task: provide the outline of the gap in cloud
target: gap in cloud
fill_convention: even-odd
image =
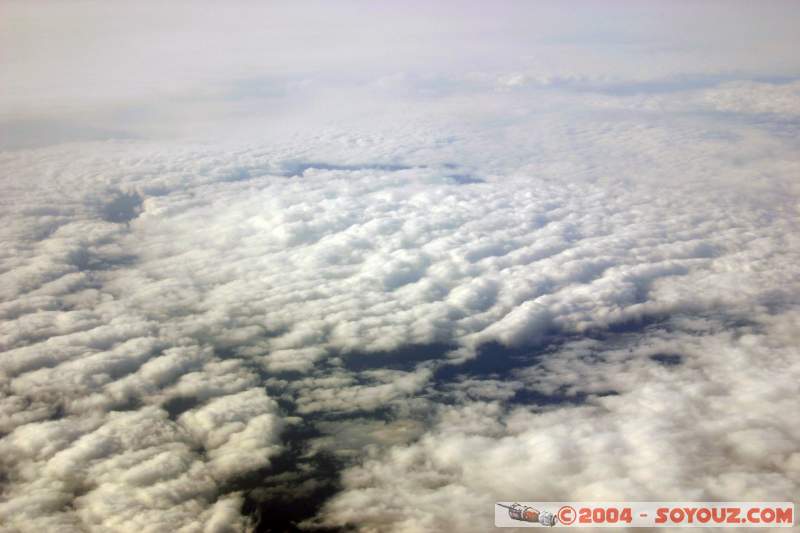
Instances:
[[[161,407],[166,410],[170,419],[174,421],[178,419],[181,414],[197,407],[202,403],[202,400],[196,396],[176,396],[166,401]]]
[[[313,425],[305,421],[287,428],[283,436],[285,451],[273,459],[270,466],[250,473],[230,483],[224,492],[242,491],[245,495],[241,511],[253,521],[253,532],[290,532],[301,531],[299,524],[303,521],[314,517],[326,502],[341,489],[339,478],[345,464],[331,452],[323,451],[309,454],[309,442],[322,434]],[[343,531],[339,528],[323,528],[322,532]]]
[[[237,489],[246,491],[244,511],[260,524],[256,531],[296,531],[300,522],[313,518],[326,502],[340,490],[339,473],[362,460],[364,445],[386,445],[374,436],[378,431],[354,430],[377,425],[386,433],[386,428],[398,425],[428,427],[433,412],[409,409],[412,398],[403,399],[391,398],[370,408],[340,412],[333,410],[302,414],[302,421],[293,426],[286,437],[287,451],[269,467],[253,474],[237,484]],[[488,342],[479,347],[475,358],[456,364],[446,358],[453,347],[447,344],[411,345],[387,352],[359,352],[345,353],[321,362],[314,374],[323,378],[335,370],[348,372],[359,387],[371,380],[367,377],[372,371],[394,370],[409,374],[422,367],[434,368],[430,385],[412,394],[414,400],[440,406],[457,406],[468,400],[499,401],[508,408],[515,406],[533,408],[582,405],[594,399],[620,394],[610,389],[595,391],[574,391],[565,386],[545,392],[517,380],[519,372],[534,370],[546,359],[557,355],[566,344],[588,340],[597,341],[600,336],[595,331],[592,336],[581,334],[552,335],[545,341],[518,347],[509,347],[496,342]],[[624,328],[610,326],[600,347],[616,348],[657,322],[663,325],[663,320],[645,321],[627,323]],[[273,383],[267,387],[270,395],[278,400],[284,411],[293,416],[298,413],[292,392]],[[414,443],[420,434],[412,430],[391,444]],[[342,436],[339,428],[351,428]],[[280,378],[287,378],[287,374],[279,373]]]
[[[414,369],[418,363],[435,360],[442,360],[448,351],[453,349],[453,345],[443,344],[428,344],[426,345],[410,345],[386,352],[352,352],[342,355],[343,367],[349,371],[358,372],[373,369],[388,369],[410,371]]]
[[[523,371],[544,373],[541,363],[556,355],[570,343],[601,342],[595,350],[617,349],[657,324],[662,328],[667,320],[653,318],[608,327],[605,334],[552,334],[544,341],[511,348],[493,340],[481,345],[473,359],[454,364],[446,356],[454,347],[448,344],[410,345],[386,352],[359,352],[343,353],[320,362],[313,375],[324,378],[336,371],[348,371],[357,387],[370,381],[369,374],[376,371],[401,371],[405,375],[424,367],[433,368],[430,384],[405,399],[391,398],[370,408],[339,412],[332,410],[298,414],[294,391],[277,384],[283,380],[292,381],[284,372],[266,385],[270,396],[277,399],[284,412],[297,419],[284,436],[285,452],[272,462],[271,466],[249,474],[233,483],[229,491],[243,491],[246,497],[242,512],[253,519],[256,531],[301,531],[303,522],[310,524],[328,502],[341,491],[341,472],[359,464],[364,458],[364,449],[373,446],[411,445],[423,434],[419,428],[429,427],[437,407],[458,406],[468,402],[500,402],[504,412],[513,407],[532,408],[578,407],[594,399],[621,394],[611,389],[586,391],[573,389],[564,384],[553,391],[538,390],[536,386],[518,379]],[[414,409],[413,401],[422,402],[431,409]],[[600,354],[592,361],[596,364],[604,364],[604,358]],[[346,527],[321,530],[324,531],[348,531]]]
[[[491,377],[500,379],[507,378],[516,369],[533,365],[540,361],[548,352],[548,346],[540,343],[518,347],[508,347],[494,340],[484,344],[478,348],[476,357],[459,364],[453,364],[440,367],[435,374],[436,382],[445,383],[460,378]]]
[[[110,256],[106,256],[86,249],[82,249],[73,253],[72,260],[75,267],[79,270],[85,272],[95,272],[108,271],[133,266],[137,260],[137,256],[130,254],[125,254]]]
[[[650,359],[662,365],[667,367],[674,366],[678,366],[684,362],[684,358],[681,354],[667,353],[657,353],[650,356]]]
[[[144,198],[139,194],[135,192],[128,193],[119,191],[103,207],[101,211],[101,218],[107,222],[122,223],[130,222],[141,214]]]

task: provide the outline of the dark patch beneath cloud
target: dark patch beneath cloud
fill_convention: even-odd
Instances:
[[[363,352],[352,352],[342,356],[344,369],[357,372],[373,369],[388,369],[410,371],[418,364],[426,361],[441,360],[452,346],[444,344],[431,344],[427,345],[409,345],[392,351],[367,353]]]
[[[318,429],[316,423],[324,421],[334,425],[360,419],[366,415],[370,419],[388,421],[398,416],[387,409],[379,409],[374,412],[349,413],[343,414],[328,413],[324,415],[307,417],[302,422],[288,428],[282,436],[285,450],[282,454],[272,459],[270,466],[247,474],[233,481],[222,492],[243,492],[244,499],[241,511],[243,515],[249,517],[255,533],[299,532],[311,529],[325,533],[352,531],[357,529],[349,525],[335,526],[321,526],[314,521],[329,500],[342,491],[341,474],[346,468],[354,466],[361,456],[342,456],[335,453],[338,447],[345,444],[335,442],[337,435],[328,436],[335,440],[332,449],[312,449],[313,440],[327,435]]]
[[[104,271],[133,265],[137,259],[135,255],[129,255],[105,256],[86,249],[74,251],[71,256],[72,264],[81,271]]]
[[[180,415],[198,406],[202,403],[201,399],[196,397],[178,396],[167,400],[162,406],[167,412],[171,420],[177,420]]]
[[[130,193],[123,192],[119,192],[107,203],[102,207],[101,216],[105,221],[117,223],[123,223],[131,221],[141,213],[143,198],[138,194],[134,192]]]
[[[655,327],[670,328],[668,320],[668,316],[664,315],[653,314],[651,315],[644,315],[625,320],[615,322],[610,324],[605,328],[593,328],[587,332],[587,336],[597,339],[606,339],[611,335],[629,333],[638,333],[643,332],[649,328]]]
[[[658,353],[650,356],[650,359],[664,366],[676,366],[682,364],[684,359],[682,355],[678,354],[668,353]]]
[[[512,405],[558,406],[571,405],[579,405],[585,403],[590,397],[589,393],[581,392],[569,392],[565,387],[555,393],[544,393],[529,388],[525,388],[518,390],[509,402]],[[613,396],[620,394],[616,391],[609,390],[596,393],[590,395],[596,397]]]
[[[482,345],[479,349],[476,357],[461,364],[447,365],[438,369],[435,374],[435,379],[440,382],[448,382],[460,377],[495,377],[500,378],[507,377],[515,370],[533,365],[545,355],[547,349],[540,345],[537,347],[531,346],[511,348],[494,341]]]
[[[339,476],[344,464],[331,453],[323,452],[308,454],[308,442],[321,434],[310,425],[305,423],[289,428],[284,434],[285,452],[274,458],[270,466],[237,479],[226,488],[231,491],[244,491],[245,497],[241,512],[252,519],[255,533],[301,532],[300,524],[316,515],[328,499],[340,490]],[[343,528],[324,528],[318,531],[326,532],[347,531]]]

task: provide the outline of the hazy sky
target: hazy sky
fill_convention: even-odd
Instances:
[[[8,2],[0,6],[0,67],[4,73],[0,91],[0,119],[4,124],[4,143],[47,143],[50,139],[171,136],[215,138],[301,130],[309,123],[321,125],[385,113],[389,117],[399,105],[492,93],[503,80],[523,79],[539,83],[571,81],[589,89],[603,83],[650,82],[652,90],[687,79],[706,82],[739,77],[779,78],[798,74],[796,51],[800,43],[796,25],[800,6],[795,2],[571,2],[445,2],[229,3],[185,2]]]

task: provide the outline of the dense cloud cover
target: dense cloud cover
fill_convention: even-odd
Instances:
[[[91,109],[76,123],[66,108],[86,106],[85,94],[65,81],[42,106],[43,119],[20,103],[38,76],[38,44],[25,41],[26,55],[8,64],[20,76],[1,93],[6,129],[0,163],[0,526],[9,531],[240,531],[284,523],[267,511],[249,512],[255,504],[336,492],[321,507],[309,509],[301,528],[350,527],[365,531],[484,531],[491,528],[496,500],[790,500],[800,496],[800,433],[794,420],[800,409],[800,136],[800,70],[785,53],[792,39],[777,22],[775,39],[767,46],[759,22],[744,35],[753,49],[777,51],[768,61],[727,48],[697,58],[669,42],[650,12],[607,6],[652,28],[655,41],[607,21],[608,35],[585,35],[595,7],[531,40],[511,15],[532,15],[526,8],[509,4],[506,23],[479,24],[481,10],[470,5],[442,38],[444,52],[418,66],[410,58],[436,40],[420,15],[406,14],[395,34],[410,47],[385,71],[366,49],[335,61],[313,40],[292,46],[287,58],[305,58],[278,74],[258,61],[253,47],[281,37],[232,37],[242,55],[185,60],[191,76],[168,97],[99,83]],[[717,34],[691,30],[683,44],[734,43],[734,21],[709,2],[701,16],[721,15]],[[120,44],[138,43],[146,12],[134,10],[120,30]],[[496,55],[468,60],[470,27]],[[165,73],[145,61],[130,66],[148,82]],[[204,46],[195,35],[176,44],[177,56]],[[564,13],[552,6],[542,10],[542,29]],[[676,26],[693,28],[683,7],[674,12]],[[208,30],[209,15],[199,11],[190,27]],[[253,136],[266,117],[290,117],[288,126],[270,123]],[[221,25],[247,25],[243,17],[225,12]],[[201,140],[176,134],[178,126],[205,132]],[[247,66],[272,72],[272,78],[241,75]],[[12,15],[23,24],[32,12],[16,4]],[[577,58],[593,42],[598,63]],[[209,136],[194,111],[222,130]],[[301,14],[287,9],[279,13],[291,28]],[[206,93],[190,84],[210,75]],[[614,42],[613,35],[626,36],[633,50]],[[533,50],[544,53],[535,62],[520,53]],[[52,138],[52,123],[71,124]],[[653,50],[663,61],[645,69]],[[341,478],[320,466],[330,459]],[[366,12],[363,20],[383,20],[383,14]]]

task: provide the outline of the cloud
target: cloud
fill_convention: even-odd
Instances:
[[[715,90],[708,91],[704,96],[705,100],[717,110],[727,112],[761,114],[770,114],[774,118],[795,119],[800,112],[800,84],[796,82],[777,84],[739,82],[726,84]]]
[[[344,490],[326,505],[321,522],[330,526],[356,525],[363,530],[411,531],[444,530],[484,531],[492,526],[491,503],[502,499],[605,501],[641,499],[752,500],[779,500],[799,490],[797,433],[792,420],[796,405],[798,366],[792,355],[797,338],[796,310],[749,327],[725,328],[718,323],[704,331],[690,333],[668,326],[618,340],[616,350],[606,342],[568,344],[539,365],[518,370],[518,377],[534,390],[545,392],[555,386],[590,392],[612,388],[617,394],[591,397],[584,405],[537,409],[505,407],[489,399],[440,408],[438,423],[414,444],[394,446],[366,458],[363,463],[344,472]],[[664,345],[685,355],[684,363],[668,368],[646,356]]]
[[[259,147],[231,153],[181,147],[165,155],[143,143],[57,147],[6,155],[7,190],[21,201],[6,217],[5,293],[2,421],[7,500],[0,509],[5,521],[20,527],[194,528],[231,519],[241,497],[235,480],[266,467],[286,448],[280,437],[288,423],[317,427],[311,450],[337,453],[350,467],[343,476],[344,489],[317,519],[332,526],[352,522],[368,530],[377,518],[354,510],[363,504],[394,509],[380,519],[397,531],[482,525],[477,514],[457,522],[449,501],[479,510],[484,500],[521,497],[523,480],[540,479],[541,497],[779,497],[796,494],[791,423],[769,410],[781,397],[781,413],[792,412],[794,373],[789,350],[796,338],[796,198],[784,177],[794,163],[790,155],[771,163],[770,186],[744,179],[766,170],[766,156],[793,143],[740,125],[737,138],[692,147],[702,136],[698,126],[652,126],[592,119],[583,126],[584,143],[557,129],[546,133],[521,121],[504,134],[568,143],[576,175],[555,179],[565,169],[547,166],[570,153],[566,146],[546,145],[536,159],[512,150],[499,167],[493,154],[509,150],[485,139],[481,156],[469,148],[477,136],[445,143],[439,155],[417,155],[427,146],[398,130],[398,138],[383,137],[342,149],[337,136],[273,151]],[[376,422],[352,427],[352,439],[370,444],[373,454],[362,465],[343,439],[338,453],[330,420],[377,416],[392,436],[378,437]],[[483,181],[455,182],[447,159],[451,150],[464,151],[463,163]],[[339,151],[336,163],[297,164],[308,152]],[[675,175],[674,146],[697,158],[684,175]],[[500,351],[482,372],[491,343],[517,351],[506,363]],[[641,172],[637,178],[594,179],[581,170],[588,160],[597,176]],[[446,349],[401,355],[400,348],[438,343]],[[701,450],[717,450],[714,460],[698,464],[692,457]],[[666,452],[672,459],[662,469],[647,461]],[[108,217],[108,207],[122,201],[125,217]],[[732,171],[725,179],[701,179],[713,170]],[[617,159],[641,147],[626,168]],[[53,159],[62,165],[53,178],[45,170]],[[394,153],[391,165],[367,154]],[[12,188],[19,178],[27,180],[23,192]],[[744,168],[727,163],[744,156]],[[744,146],[760,134],[762,145]]]
[[[798,113],[795,5],[776,3],[748,19],[750,6],[710,3],[697,10],[586,6],[568,13],[555,4],[509,5],[489,14],[483,4],[419,6],[386,8],[239,6],[220,10],[124,7],[111,18],[99,4],[86,3],[79,17],[55,3],[45,12],[13,2],[0,39],[16,52],[1,61],[10,81],[0,92],[0,125],[14,150],[0,151],[0,412],[0,522],[18,531],[242,531],[301,522],[368,531],[485,530],[494,499],[792,499],[798,492],[797,369],[800,144],[792,129]]]

